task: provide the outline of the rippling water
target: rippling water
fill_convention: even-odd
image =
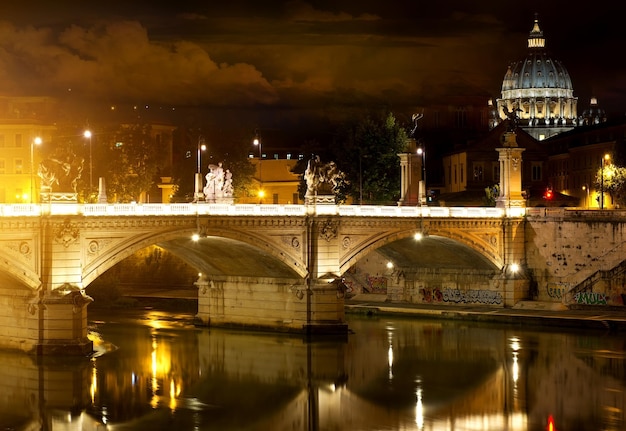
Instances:
[[[348,316],[352,333],[345,337],[306,342],[299,336],[193,327],[193,315],[153,311],[107,312],[90,311],[91,335],[97,352],[90,358],[37,358],[13,352],[0,352],[0,430],[349,430],[353,431],[394,430],[625,430],[625,342],[623,334],[548,329],[539,331],[511,327],[438,320],[431,321],[359,316]]]

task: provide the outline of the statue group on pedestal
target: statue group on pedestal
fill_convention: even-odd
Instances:
[[[307,167],[304,173],[304,177],[307,188],[305,197],[310,197],[322,195],[334,195],[341,182],[345,181],[345,174],[339,170],[335,162],[322,163],[319,156],[315,155],[308,161]]]
[[[221,161],[217,165],[211,164],[208,166],[209,172],[205,175],[206,183],[203,190],[205,201],[218,201],[224,198],[232,198],[233,194],[232,175],[229,169],[223,169],[223,165]]]
[[[84,159],[72,156],[68,156],[65,160],[61,160],[54,158],[45,159],[39,164],[38,171],[38,175],[41,179],[41,187],[50,191],[66,193],[76,193],[78,180],[81,176],[83,168]]]

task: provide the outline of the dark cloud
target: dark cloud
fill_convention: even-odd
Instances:
[[[625,59],[621,54],[623,41],[620,21],[626,6],[618,5],[606,12],[600,8],[581,13],[566,3],[557,1],[544,3],[537,12],[533,5],[491,1],[443,0],[427,4],[413,1],[383,2],[371,0],[283,1],[245,1],[213,2],[186,0],[175,2],[118,1],[89,3],[63,0],[32,5],[0,5],[0,73],[0,91],[12,94],[65,94],[111,103],[124,102],[202,107],[233,112],[241,108],[258,123],[267,117],[267,112],[276,112],[277,121],[291,122],[289,114],[327,113],[342,107],[386,104],[408,110],[420,104],[444,101],[449,97],[461,95],[497,98],[508,63],[525,57],[526,41],[536,11],[551,53],[569,69],[581,107],[592,94],[618,107],[626,93]]]

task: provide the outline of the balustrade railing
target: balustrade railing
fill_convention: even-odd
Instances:
[[[489,207],[447,207],[425,206],[381,206],[359,205],[283,205],[261,204],[174,203],[165,204],[153,203],[107,204],[46,203],[42,204],[0,204],[0,216],[82,215],[91,217],[106,216],[141,216],[203,215],[252,216],[280,216],[329,215],[367,217],[439,217],[462,218],[495,218],[509,216],[517,217],[526,215],[526,209],[521,208],[514,210]]]

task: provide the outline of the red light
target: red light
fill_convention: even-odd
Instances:
[[[552,199],[553,195],[552,191],[550,190],[546,190],[544,194],[544,198],[547,199]]]
[[[555,431],[554,422],[554,420],[552,416],[550,415],[548,419],[548,423],[547,430],[550,431]]]

